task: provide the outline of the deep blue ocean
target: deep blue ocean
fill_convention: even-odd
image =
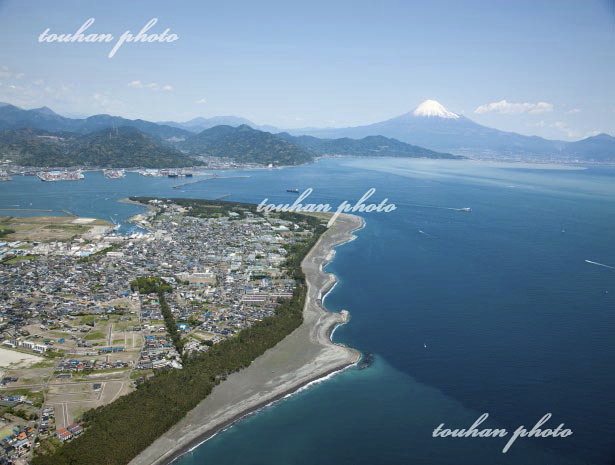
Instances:
[[[386,197],[399,208],[391,213],[365,213],[366,227],[357,233],[357,239],[340,247],[327,270],[338,274],[339,282],[324,302],[331,311],[350,310],[351,322],[335,331],[334,340],[376,355],[374,364],[366,370],[351,369],[242,420],[180,459],[179,465],[345,465],[442,464],[607,465],[615,462],[615,269],[585,262],[591,261],[615,267],[615,167],[588,167],[576,170],[472,162],[389,159],[329,159],[310,165],[279,170],[233,171],[220,176],[245,175],[249,178],[218,178],[172,190],[182,181],[129,174],[123,179],[106,180],[101,173],[87,173],[85,181],[44,183],[33,177],[16,177],[13,182],[0,183],[0,215],[28,214],[7,209],[47,209],[122,221],[141,208],[116,202],[130,195],[213,198],[260,203],[265,197],[276,203],[294,201],[287,188],[315,189],[309,200],[337,205],[343,200],[356,201],[371,187],[377,188],[372,200],[379,202]],[[519,438],[505,455],[501,451],[509,438],[432,438],[432,432],[441,422],[452,428],[467,428],[485,411],[491,416],[483,426],[506,428],[510,435],[522,424],[529,430],[546,412],[554,415],[543,428],[556,428],[561,422],[574,433],[566,438]],[[453,210],[470,206],[471,212]]]

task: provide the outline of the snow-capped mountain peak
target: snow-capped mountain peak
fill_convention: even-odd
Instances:
[[[434,100],[425,100],[415,109],[413,113],[415,116],[426,117],[436,117],[454,119],[458,119],[459,115],[449,111],[442,105],[438,102]]]

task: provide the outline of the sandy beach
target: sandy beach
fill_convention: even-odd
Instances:
[[[213,390],[211,394],[181,420],[134,459],[128,465],[166,465],[226,427],[248,414],[295,391],[309,383],[356,363],[361,355],[358,351],[331,342],[330,334],[335,327],[348,321],[349,315],[345,310],[339,313],[328,312],[322,308],[322,298],[335,283],[335,276],[321,270],[334,256],[334,247],[349,241],[355,237],[352,233],[364,225],[361,217],[350,215],[341,215],[337,220],[322,236],[305,258],[302,264],[308,287],[303,324],[278,344],[256,359],[249,367],[231,375]]]

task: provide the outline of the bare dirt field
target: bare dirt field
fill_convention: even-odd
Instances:
[[[43,358],[32,354],[29,354],[7,349],[0,347],[0,368],[24,368],[45,360]]]
[[[10,241],[48,241],[67,240],[84,235],[100,234],[102,231],[106,231],[114,227],[111,223],[101,220],[90,218],[60,217],[0,217],[0,227],[3,229],[9,229],[16,232],[6,235],[4,239]]]

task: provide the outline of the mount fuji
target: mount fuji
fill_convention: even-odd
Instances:
[[[459,119],[459,115],[449,111],[441,104],[434,100],[425,100],[413,111],[413,115],[419,117],[436,117],[448,119]]]
[[[426,100],[412,111],[385,121],[362,126],[341,128],[307,129],[297,129],[288,132],[297,135],[310,135],[323,138],[339,138],[343,137],[358,138],[375,135],[380,135],[397,139],[408,143],[425,147],[433,150],[442,151],[471,156],[475,154],[487,154],[515,156],[522,155],[556,155],[566,146],[566,142],[549,140],[536,136],[527,136],[512,132],[503,131],[481,125],[463,116],[450,111],[436,100]]]

